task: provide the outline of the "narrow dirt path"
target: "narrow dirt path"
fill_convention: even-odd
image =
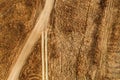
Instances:
[[[38,18],[37,22],[29,37],[28,38],[28,39],[25,44],[17,60],[10,73],[7,80],[18,80],[19,75],[21,70],[23,66],[26,61],[27,58],[31,52],[32,48],[34,45],[36,41],[38,41],[39,38],[41,33],[46,27],[49,20],[50,14],[52,10],[52,8],[54,4],[54,0],[46,0],[45,6],[42,12]]]

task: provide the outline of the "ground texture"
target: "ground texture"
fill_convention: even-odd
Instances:
[[[56,0],[50,18],[48,25],[48,50],[49,76],[49,80],[120,80],[120,0]],[[0,80],[6,80],[14,64],[18,57],[20,52],[24,45],[26,40],[28,37],[36,22],[38,15],[42,10],[44,6],[45,0],[0,0]],[[19,80],[42,80],[42,73],[41,50],[41,37],[36,43],[33,48],[33,50],[31,54],[28,58],[23,68],[19,77]]]

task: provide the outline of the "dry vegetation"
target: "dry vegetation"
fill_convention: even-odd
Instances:
[[[56,0],[54,7],[51,14],[50,19],[48,26],[48,50],[49,80],[120,80],[120,0]],[[0,80],[6,80],[10,73],[12,68],[14,65],[28,37],[36,23],[36,18],[37,20],[38,15],[42,10],[44,6],[45,0],[0,0]],[[41,38],[36,43],[32,52],[25,63],[20,73],[19,80],[42,80],[42,76],[41,45]]]

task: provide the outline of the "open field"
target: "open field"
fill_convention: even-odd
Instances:
[[[5,0],[0,0],[0,80],[47,80],[47,79],[43,77],[43,72],[45,68],[45,77],[46,77],[46,65],[43,69],[43,58],[44,49],[42,45],[46,45],[43,40],[43,34],[47,29],[47,42],[48,66],[48,80],[114,80],[120,80],[120,0]],[[46,1],[49,3],[45,5]]]

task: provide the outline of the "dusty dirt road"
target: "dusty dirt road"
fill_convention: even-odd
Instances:
[[[28,38],[28,39],[25,44],[16,62],[11,71],[7,80],[18,80],[19,75],[22,68],[27,58],[31,52],[32,48],[37,40],[39,39],[40,35],[42,32],[46,27],[49,20],[49,18],[52,8],[54,4],[54,0],[46,0],[45,6],[42,12],[38,18],[37,22],[29,37]]]

